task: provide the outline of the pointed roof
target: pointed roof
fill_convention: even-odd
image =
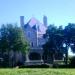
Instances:
[[[28,22],[31,27],[41,22],[37,20],[37,19],[33,17],[28,21],[30,22]]]
[[[28,23],[24,25],[24,28],[27,28],[28,27]]]
[[[38,34],[45,34],[47,27],[40,22],[40,21],[33,17],[28,21],[28,23],[27,24],[32,28],[38,31]]]
[[[37,30],[36,26],[35,24],[32,28],[35,30]]]

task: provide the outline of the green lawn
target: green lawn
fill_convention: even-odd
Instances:
[[[32,68],[28,69],[30,68],[25,69],[27,68],[23,69],[20,69],[14,68],[12,69],[0,69],[0,75],[75,75],[75,69],[44,69]]]

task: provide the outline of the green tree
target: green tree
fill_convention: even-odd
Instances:
[[[66,54],[66,65],[68,63],[67,59],[68,61],[68,48],[71,47],[72,52],[75,52],[75,24],[71,23],[70,23],[65,27],[64,31],[64,35],[66,47],[66,52],[65,50]]]
[[[44,61],[45,59],[49,61],[51,61],[47,59],[53,59],[52,60],[52,64],[55,57],[55,53],[59,52],[62,53],[63,53],[63,46],[64,40],[63,36],[64,38],[63,29],[61,25],[58,29],[56,26],[50,25],[47,30],[45,35],[44,36],[45,39],[46,37],[47,41],[43,46],[44,52],[43,56],[44,54],[43,58],[44,56]],[[50,57],[51,57],[52,58],[50,58]]]
[[[6,52],[8,55],[9,56],[10,51],[12,51],[16,53],[17,52],[21,52],[23,54],[27,53],[25,52],[28,51],[29,47],[24,35],[22,29],[16,25],[8,24],[6,25],[2,25],[1,29],[0,30],[1,35],[0,38],[0,50],[3,54],[4,53]]]
[[[29,50],[28,49],[29,47],[28,46],[27,39],[26,41],[25,36],[21,28],[16,26],[8,25],[7,24],[7,28],[9,32],[8,34],[9,44],[10,42],[9,46],[10,44],[10,49],[14,50],[15,51],[19,51],[19,50],[24,53]]]

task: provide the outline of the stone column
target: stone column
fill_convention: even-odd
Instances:
[[[29,62],[29,53],[26,53],[26,62]]]

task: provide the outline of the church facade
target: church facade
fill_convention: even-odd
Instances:
[[[23,30],[26,38],[30,46],[30,48],[29,53],[28,51],[26,58],[27,56],[27,63],[30,62],[30,64],[32,60],[32,63],[35,61],[43,62],[43,50],[42,45],[46,43],[47,40],[43,38],[43,36],[46,32],[47,28],[47,18],[45,15],[43,18],[43,23],[39,23],[41,22],[39,21],[35,18],[34,17],[29,20],[25,25],[24,20],[24,16],[21,16],[20,19],[20,23]],[[55,59],[53,60],[63,60],[63,53],[59,52],[57,53],[56,53],[54,57]],[[50,62],[48,63],[53,63],[50,61],[53,61],[52,56],[51,56],[46,59]]]
[[[30,49],[27,57],[29,58],[26,60],[42,60],[43,51],[42,46],[46,41],[43,37],[43,36],[46,32],[47,28],[47,18],[45,15],[43,18],[43,23],[39,23],[41,22],[39,21],[33,17],[34,18],[31,18],[25,25],[24,20],[24,16],[21,16],[20,19],[20,23],[24,32],[26,38],[30,46]]]

